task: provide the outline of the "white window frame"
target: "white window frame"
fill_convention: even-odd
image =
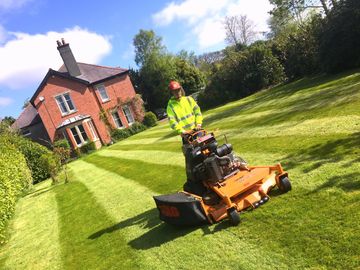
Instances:
[[[130,106],[126,105],[122,106],[122,111],[129,125],[132,125],[135,121],[135,119],[131,110]],[[129,110],[128,111],[132,119],[132,120],[130,123],[129,121],[127,113],[126,114],[125,110]]]
[[[104,84],[100,84],[96,86],[96,88],[98,92],[102,102],[106,102],[110,100],[109,96],[106,90],[106,88]],[[106,96],[106,98],[103,98],[102,93],[101,95],[102,91]]]
[[[71,97],[70,92],[67,92],[57,95],[54,97],[60,111],[62,116],[67,115],[68,115],[77,111],[74,103]],[[60,97],[62,100],[66,108],[67,112],[63,112],[60,105],[58,99],[57,101],[57,97]],[[66,100],[64,95],[68,94],[73,107],[75,108],[72,110],[70,110],[70,108]]]
[[[120,115],[118,111],[113,111],[111,114],[113,120],[116,128],[118,129],[122,129],[125,128],[124,124],[120,117]],[[122,125],[122,126],[119,127],[115,119],[114,115],[115,113],[117,114],[120,121]]]
[[[82,125],[84,124],[82,123],[79,124],[71,127],[69,127],[70,131],[71,134],[74,140],[74,141],[77,145],[79,147],[87,143],[88,141],[84,140],[84,139],[79,128],[77,127],[80,125]],[[81,142],[82,143],[78,144],[71,129],[74,128],[75,128],[76,131],[81,141]],[[86,134],[86,130],[83,126],[85,133],[89,141],[89,138],[88,134]]]
[[[89,121],[85,121],[84,123],[88,123],[87,124],[91,133],[93,137],[93,140],[96,141],[99,139],[97,135],[96,134],[94,125],[92,121],[93,120],[87,120]]]

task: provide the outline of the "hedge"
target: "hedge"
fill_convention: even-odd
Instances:
[[[148,127],[152,127],[157,125],[157,119],[156,115],[152,112],[146,112],[143,120],[143,124]]]
[[[114,141],[119,141],[145,130],[147,128],[145,125],[138,122],[134,122],[129,128],[121,129],[113,129],[111,132],[111,136]]]
[[[32,179],[31,172],[27,166],[26,160],[23,154],[11,143],[9,138],[2,136],[0,139],[0,243],[5,242],[5,236],[4,231],[9,219],[14,215],[16,201],[18,197],[31,187]]]
[[[42,181],[50,177],[50,173],[47,166],[40,162],[40,159],[42,155],[51,153],[51,151],[44,146],[32,141],[29,139],[17,136],[11,136],[11,141],[15,146],[25,157],[28,166],[31,171],[32,176],[34,183]]]

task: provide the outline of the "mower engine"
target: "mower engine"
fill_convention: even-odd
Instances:
[[[219,146],[212,132],[204,136],[195,139],[191,142],[192,150],[188,152],[188,157],[190,158],[190,162],[192,166],[193,177],[199,181],[214,182],[220,182],[237,173],[240,167],[246,166],[246,162],[235,155],[231,144],[224,144]]]

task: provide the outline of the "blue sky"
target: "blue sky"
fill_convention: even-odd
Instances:
[[[247,15],[254,23],[257,31],[261,32],[269,30],[266,23],[271,6],[267,0],[183,0],[171,1],[165,0],[145,1],[135,0],[131,1],[111,0],[98,1],[72,0],[0,0],[0,117],[11,116],[17,118],[26,99],[32,96],[49,68],[57,69],[61,66],[62,61],[56,47],[56,40],[63,38],[69,43],[77,61],[86,63],[110,66],[120,66],[124,68],[136,68],[134,61],[134,50],[132,46],[132,40],[140,29],[152,30],[163,39],[163,43],[171,53],[176,53],[183,49],[200,54],[221,49],[226,45],[224,41],[225,33],[222,22],[226,16],[241,15]]]

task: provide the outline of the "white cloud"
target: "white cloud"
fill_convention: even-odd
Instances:
[[[192,33],[201,49],[218,45],[224,42],[225,34],[223,23],[225,16],[243,15],[247,15],[249,19],[253,21],[255,25],[255,29],[260,32],[268,31],[268,27],[266,22],[269,17],[268,13],[272,8],[268,0],[206,0],[185,0],[178,4],[172,2],[159,12],[153,15],[153,20],[156,25],[164,27],[176,21],[184,22],[186,26]]]
[[[17,9],[22,7],[27,3],[32,1],[34,0],[0,0],[0,11],[1,9],[4,10]]]
[[[13,99],[6,97],[0,97],[0,106],[3,107],[10,105],[12,102],[13,104]]]
[[[56,40],[63,38],[68,42],[77,61],[87,63],[96,64],[111,51],[110,37],[103,36],[98,34],[76,26],[71,29],[67,29],[63,32],[50,32],[43,34],[32,35],[25,33],[13,32],[9,32],[7,42],[0,46],[0,85],[4,85],[13,89],[20,89],[33,84],[39,84],[49,68],[57,69],[62,65],[62,61],[57,49]]]

